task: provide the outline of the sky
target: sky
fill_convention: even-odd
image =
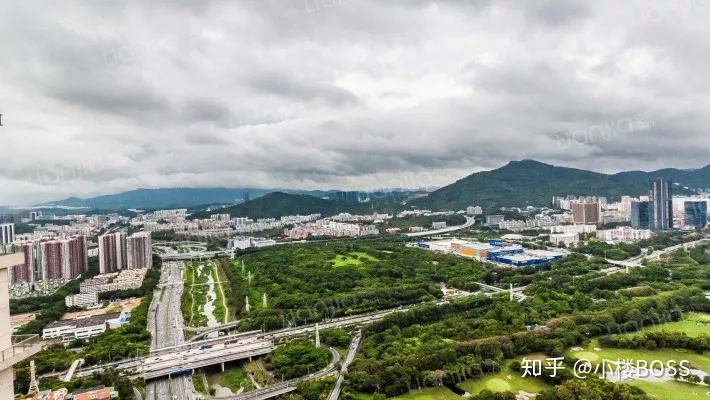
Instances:
[[[7,0],[0,15],[0,113],[0,204],[23,205],[75,196],[85,197],[141,188],[178,187],[241,187],[362,190],[443,186],[477,171],[497,168],[512,160],[529,159],[606,173],[667,168],[697,168],[710,164],[710,111],[710,0],[655,1],[509,0],[213,0],[63,0],[60,6],[37,0]]]

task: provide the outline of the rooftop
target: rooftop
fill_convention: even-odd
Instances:
[[[46,326],[44,329],[52,329],[60,327],[69,326],[73,326],[77,328],[81,328],[103,324],[110,320],[116,319],[120,317],[121,313],[119,311],[118,313],[114,313],[99,315],[67,320],[61,320],[53,322]]]

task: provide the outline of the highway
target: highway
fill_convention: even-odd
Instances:
[[[345,358],[342,363],[341,370],[337,375],[338,377],[336,382],[327,399],[328,400],[336,400],[339,398],[342,384],[344,380],[344,375],[347,371],[347,369],[350,364],[354,359],[356,355],[362,336],[359,330],[354,337],[351,343]]]
[[[437,235],[445,233],[449,233],[455,231],[467,228],[473,226],[475,223],[475,218],[466,216],[466,223],[462,225],[444,228],[442,229],[411,233],[406,234],[406,236],[411,237],[416,237]]]
[[[340,355],[337,349],[330,347],[329,349],[333,357],[330,363],[321,371],[311,374],[306,377],[298,378],[273,385],[266,386],[261,389],[250,391],[240,395],[218,398],[221,400],[263,400],[278,396],[296,390],[298,382],[305,380],[319,379],[337,372],[336,369],[337,364],[340,360]]]
[[[180,308],[180,302],[183,286],[181,271],[184,263],[165,261],[163,266],[159,288],[154,294],[152,303],[148,313],[148,329],[153,335],[151,346],[152,349],[182,344],[184,340],[182,330],[184,323]],[[182,375],[171,379],[167,377],[146,382],[146,400],[161,400],[184,399],[191,400],[195,398],[196,393],[190,376]],[[140,367],[143,360],[133,360],[132,367]]]

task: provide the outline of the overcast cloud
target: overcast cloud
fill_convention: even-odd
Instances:
[[[499,167],[511,160],[530,158],[549,163],[606,172],[635,169],[696,168],[710,163],[710,111],[710,0],[648,1],[514,0],[402,0],[217,0],[61,1],[61,5],[37,0],[8,0],[0,14],[0,112],[4,113],[0,137],[0,204],[24,204],[67,197],[113,193],[143,187],[251,187],[321,189],[360,189],[444,185],[477,171]]]

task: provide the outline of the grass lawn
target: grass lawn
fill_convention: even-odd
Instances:
[[[645,360],[650,364],[652,361],[657,360],[664,362],[671,360],[679,362],[683,360],[688,360],[693,367],[706,372],[710,372],[710,355],[706,354],[701,355],[691,351],[681,352],[671,349],[659,349],[655,350],[637,349],[630,349],[604,348],[599,351],[593,350],[600,347],[597,339],[593,339],[590,343],[584,350],[579,352],[567,351],[566,356],[573,356],[577,358],[587,358],[587,356],[596,355],[598,360],[587,359],[593,362],[601,362],[602,359],[613,361],[620,359]]]
[[[226,372],[212,375],[208,378],[211,385],[216,383],[221,386],[230,388],[234,394],[243,386],[245,391],[253,390],[254,388],[250,380],[247,376],[243,367],[230,367],[224,370]]]
[[[378,261],[378,259],[364,252],[352,252],[347,255],[338,255],[333,259],[331,261],[335,267],[340,267],[348,265],[353,265],[357,266],[362,264],[362,261],[358,258],[364,258],[371,261]]]
[[[661,383],[657,383],[634,380],[624,382],[642,389],[649,396],[654,399],[662,400],[671,399],[710,399],[709,391],[710,393],[710,387],[694,385],[688,383],[671,381]]]
[[[520,390],[530,393],[538,393],[546,389],[552,388],[551,386],[536,378],[530,377],[522,378],[522,372],[514,372],[508,368],[508,361],[502,367],[502,371],[496,374],[488,375],[478,379],[472,379],[461,382],[458,386],[472,395],[475,395],[486,389],[492,392],[501,392],[508,391],[516,393]]]
[[[701,313],[686,313],[681,321],[646,327],[639,331],[627,334],[625,335],[635,335],[642,334],[646,332],[654,332],[664,330],[685,332],[689,337],[697,337],[700,333],[710,334],[710,315]]]
[[[460,400],[463,398],[457,395],[448,389],[444,387],[442,388],[427,388],[419,390],[413,390],[409,393],[405,395],[395,397],[392,399],[403,400]],[[369,397],[370,399],[373,397]]]

